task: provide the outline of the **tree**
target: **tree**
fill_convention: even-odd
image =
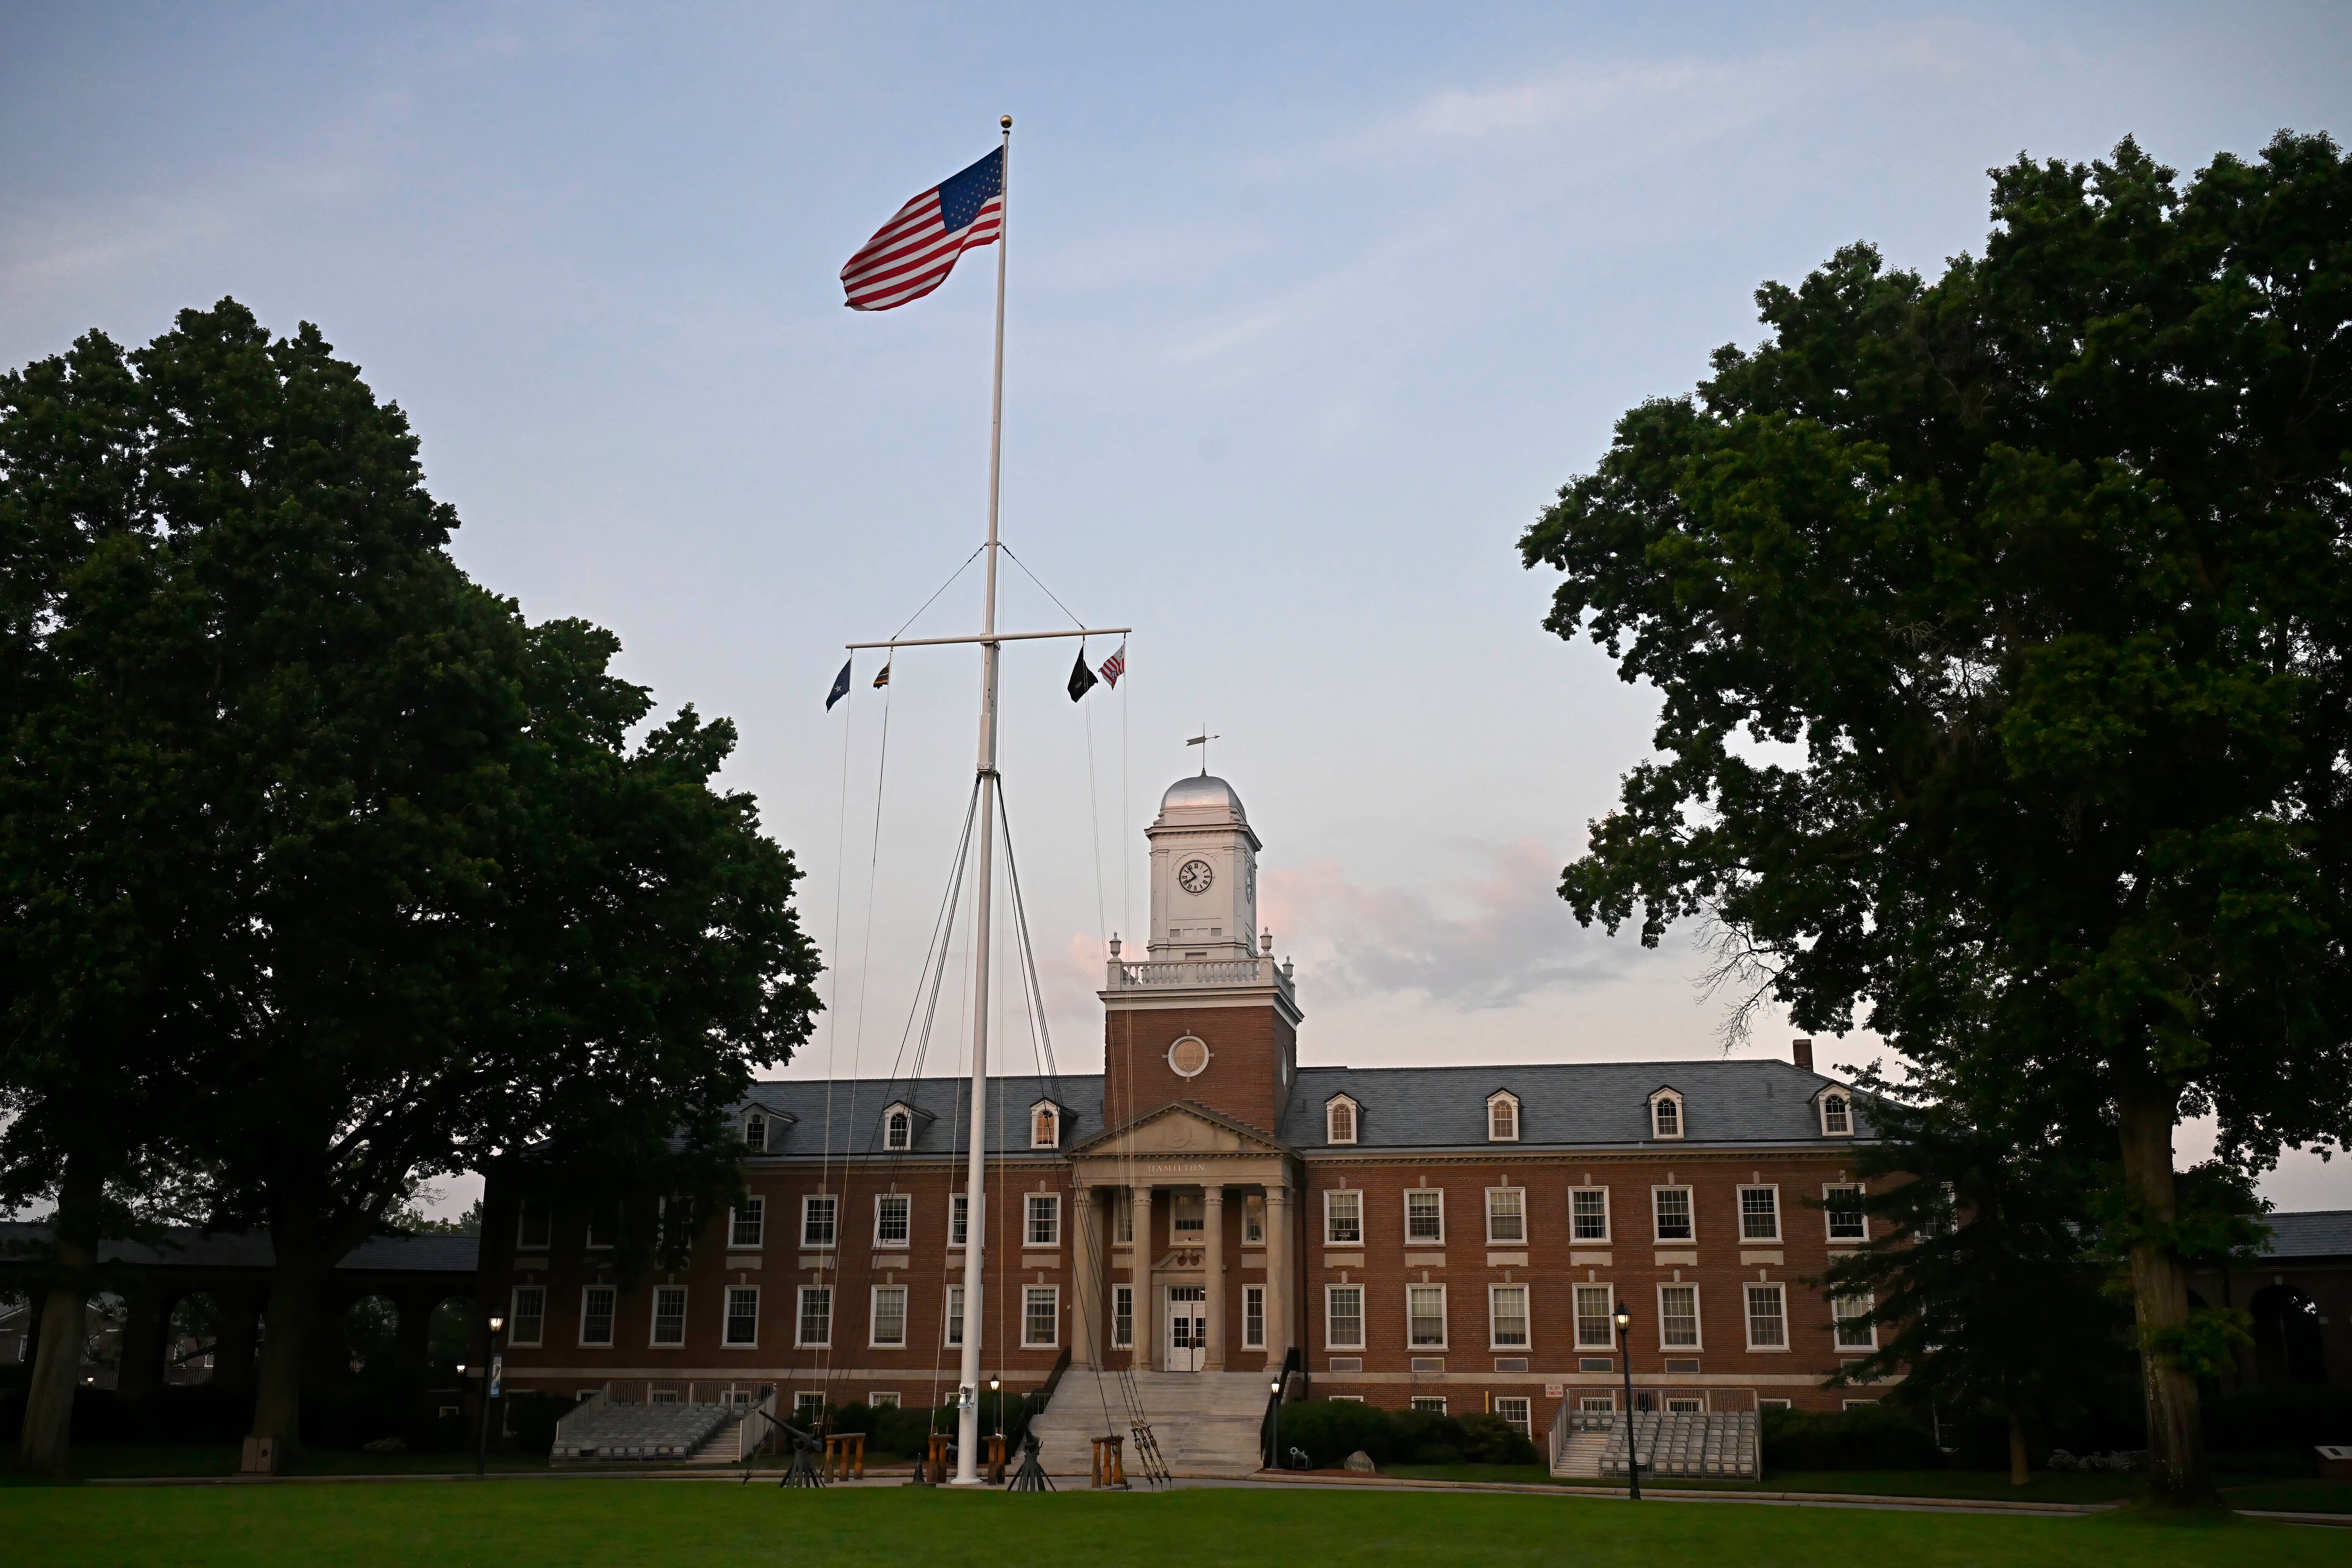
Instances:
[[[325,1274],[428,1178],[497,1164],[522,1147],[566,1147],[620,1158],[650,1143],[714,1184],[732,1145],[722,1114],[757,1067],[782,1061],[809,1031],[815,959],[792,912],[793,858],[761,833],[752,799],[712,787],[734,732],[685,710],[631,742],[654,710],[648,693],[611,675],[617,639],[576,620],[534,625],[466,578],[446,553],[456,515],[425,491],[413,434],[310,327],[275,340],[240,306],[223,300],[132,356],[125,426],[136,430],[151,584],[130,619],[148,724],[175,761],[156,789],[192,824],[172,874],[205,893],[202,920],[183,921],[176,959],[201,978],[191,1005],[166,1014],[173,1047],[202,1097],[178,1108],[185,1154],[209,1180],[216,1223],[266,1226],[276,1247],[254,1430],[296,1444],[303,1347]]]
[[[2185,189],[2126,140],[2105,163],[2018,163],[1993,173],[1993,235],[1931,284],[1852,245],[1795,289],[1769,283],[1756,297],[1772,336],[1752,352],[1725,347],[1695,397],[1651,402],[1625,415],[1598,470],[1569,484],[1520,542],[1524,563],[1563,572],[1548,626],[1563,637],[1588,635],[1663,697],[1656,760],[1636,767],[1561,887],[1579,917],[1616,929],[1638,911],[1647,943],[1675,919],[1712,912],[1804,1026],[1837,1030],[1864,1019],[1927,1070],[1990,1080],[2029,1062],[2116,1125],[2155,1478],[2175,1498],[2209,1495],[2193,1375],[2230,1325],[2190,1313],[2181,1252],[2205,1219],[2179,1212],[2170,1139],[2182,1114],[2214,1113],[2225,1157],[2243,1168],[2352,1132],[2345,863],[2352,847],[2347,459],[2352,431],[2352,174],[2328,138],[2282,133],[2253,163],[2221,155]]]

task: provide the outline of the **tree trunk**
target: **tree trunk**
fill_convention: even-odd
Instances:
[[[97,1209],[104,1194],[97,1165],[86,1156],[69,1158],[52,1228],[57,1274],[43,1297],[35,1354],[19,1440],[19,1460],[26,1470],[63,1479],[69,1454],[70,1426],[85,1337],[85,1309],[96,1260]]]
[[[2021,1487],[2028,1485],[2031,1479],[2025,1429],[2021,1418],[2013,1413],[2007,1415],[2011,1471],[2010,1479],[2011,1485]]]
[[[2154,1241],[2143,1240],[2132,1250],[2131,1271],[2137,1320],[2142,1335],[2141,1364],[2152,1483],[2158,1493],[2179,1504],[2202,1504],[2216,1498],[2204,1451],[2198,1388],[2193,1375],[2148,1346],[2152,1336],[2185,1327],[2189,1313],[2187,1276],[2178,1258]],[[2117,1098],[2124,1178],[2148,1222],[2168,1225],[2176,1216],[2172,1137],[2178,1100],[2162,1083],[2144,1077],[2127,1084]]]
[[[253,1436],[277,1437],[281,1454],[290,1454],[300,1447],[299,1404],[303,1382],[303,1358],[321,1272],[304,1250],[292,1250],[279,1241],[267,1299],[265,1330],[258,1355]]]

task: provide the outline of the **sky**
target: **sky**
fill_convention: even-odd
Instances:
[[[1003,627],[1132,626],[1128,681],[1070,704],[1066,641],[1008,648],[1001,764],[1054,1054],[1066,1071],[1098,1068],[1103,943],[1141,910],[1143,829],[1202,732],[1263,839],[1261,900],[1279,952],[1296,960],[1308,1064],[1666,1058],[1786,1052],[1785,1018],[1728,1043],[1703,947],[1678,930],[1656,951],[1575,924],[1552,888],[1648,745],[1655,702],[1593,649],[1541,630],[1550,582],[1519,568],[1514,542],[1561,484],[1594,466],[1620,414],[1696,384],[1714,347],[1759,338],[1751,295],[1860,238],[1926,274],[1984,243],[1990,167],[2020,156],[2088,161],[2129,134],[2184,174],[2286,128],[2347,133],[2352,11],[2330,5],[13,5],[0,30],[0,363],[53,354],[89,328],[143,342],[182,310],[234,295],[279,332],[311,321],[419,430],[430,489],[459,510],[458,560],[535,619],[583,616],[621,635],[625,676],[741,730],[728,775],[803,865],[802,916],[826,955],[829,1012],[790,1074],[962,1070],[968,921],[950,942],[948,997],[928,1038],[908,1020],[971,784],[979,660],[968,647],[912,650],[829,714],[821,702],[848,642],[976,630],[985,521],[993,251],[974,252],[933,297],[886,314],[842,309],[840,265],[901,203],[991,149],[1000,112],[1013,114],[1003,450]],[[2352,1164],[2296,1154],[2264,1185],[2282,1208],[2352,1207]],[[999,1030],[1012,1071],[1043,1054],[1017,1006]],[[1818,1043],[1833,1071],[1883,1054],[1861,1034]]]

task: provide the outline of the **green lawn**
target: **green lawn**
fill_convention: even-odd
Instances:
[[[2221,1568],[2343,1563],[2347,1541],[2335,1532],[2216,1516],[2168,1521],[2130,1510],[2089,1517],[1954,1516],[1723,1503],[1643,1503],[1520,1495],[1240,1489],[1126,1496],[1071,1492],[1047,1497],[886,1488],[806,1492],[709,1481],[387,1482],[374,1487],[21,1488],[0,1495],[0,1524],[10,1560],[55,1567],[153,1563],[224,1565],[560,1563],[593,1568],[695,1559],[757,1563],[820,1563],[833,1568],[918,1563],[1146,1565],[1479,1564],[1709,1563],[1813,1568],[1824,1562],[1878,1561],[1914,1568],[2006,1564]]]
[[[68,1465],[76,1479],[229,1476],[236,1470],[241,1447],[238,1444],[77,1443],[70,1451]],[[470,1472],[474,1466],[473,1455],[441,1452],[383,1454],[334,1450],[310,1450],[297,1456],[288,1473],[297,1475],[395,1474]],[[543,1472],[548,1468],[545,1456],[490,1455],[487,1466],[493,1470]],[[0,1465],[0,1486],[28,1484],[21,1473]]]
[[[1668,1489],[1795,1492],[2084,1503],[2133,1500],[2140,1494],[2141,1478],[2108,1473],[2036,1473],[2026,1488],[2011,1488],[2004,1471],[1943,1471],[1768,1472],[1760,1482],[1664,1479],[1644,1484]],[[2352,1482],[2224,1473],[2216,1478],[2226,1500],[2239,1508],[2352,1513]],[[1621,1489],[1622,1481],[1558,1480],[1539,1466],[1392,1466],[1387,1473],[1398,1479],[1499,1482]]]

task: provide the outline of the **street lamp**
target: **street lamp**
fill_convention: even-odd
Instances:
[[[1620,1340],[1626,1405],[1628,1446],[1628,1468],[1631,1500],[1640,1500],[1639,1472],[1641,1465],[1637,1450],[1630,1359],[1630,1330],[1632,1315],[1626,1304],[1621,1300],[1614,1313],[1614,1321]]]
[[[498,1350],[498,1337],[504,1326],[505,1319],[499,1314],[488,1318],[489,1358],[485,1366],[478,1441],[477,1475],[479,1479],[486,1472],[487,1441],[491,1401],[496,1396],[502,1366],[502,1358]]]
[[[1282,1455],[1279,1438],[1279,1417],[1280,1399],[1283,1384],[1278,1379],[1269,1383],[1269,1393],[1273,1399],[1273,1442],[1269,1468],[1281,1468]]]

